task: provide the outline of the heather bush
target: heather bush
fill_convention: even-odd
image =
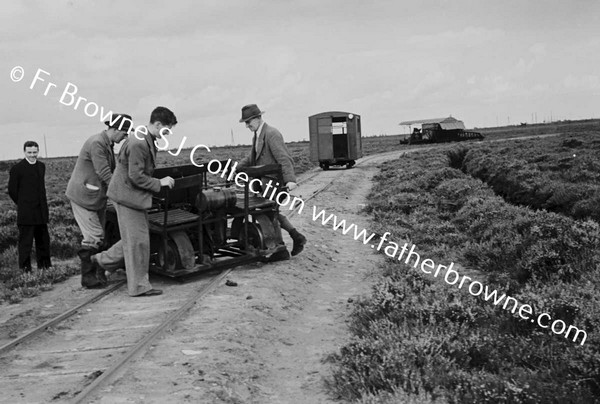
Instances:
[[[0,281],[8,280],[21,272],[18,268],[18,256],[17,245],[11,245],[0,253]]]
[[[4,201],[0,203],[0,254],[12,245],[16,245],[18,241],[18,230],[16,224],[17,213],[15,209],[12,201]]]
[[[353,341],[330,359],[338,366],[330,385],[338,395],[349,400],[379,391],[390,392],[399,388],[410,394],[430,394],[433,399],[441,397],[452,403],[511,402],[594,402],[597,397],[598,358],[597,345],[588,345],[583,349],[524,320],[509,312],[495,308],[488,303],[436,281],[424,278],[406,265],[388,262],[389,276],[376,286],[372,297],[358,301],[350,324],[354,335]],[[557,317],[560,313],[551,309],[550,313]]]
[[[595,221],[578,221],[566,216],[509,204],[484,182],[448,165],[457,165],[472,152],[443,152],[413,153],[399,160],[383,164],[374,184],[366,211],[372,215],[378,233],[389,231],[391,239],[399,243],[408,241],[416,245],[421,256],[447,263],[449,259],[473,269],[469,275],[491,288],[531,305],[535,316],[544,312],[568,326],[572,325],[587,333],[582,347],[584,334],[571,331],[569,335],[557,335],[513,313],[513,304],[495,306],[490,302],[472,296],[395,259],[387,258],[383,269],[384,279],[373,288],[372,296],[357,301],[350,325],[353,339],[331,358],[336,368],[329,387],[342,399],[383,402],[398,391],[415,399],[425,397],[452,403],[561,403],[600,402],[600,342],[596,335],[600,327],[600,295],[597,291],[600,281],[600,231]],[[534,178],[535,171],[526,158],[510,166],[519,169],[517,188],[523,198],[527,190],[544,188]],[[502,173],[493,173],[492,153],[478,157],[477,171],[491,177],[501,177]],[[512,156],[512,146],[503,146],[502,156]],[[558,192],[548,192],[557,202]]]
[[[42,270],[34,269],[29,272],[23,272],[15,266],[11,267],[0,267],[0,280],[2,280],[0,291],[0,302],[5,301],[11,303],[18,303],[24,298],[37,296],[41,292],[52,288],[52,284],[64,281],[71,276],[79,273],[79,265],[72,263],[54,262],[51,268]]]
[[[464,160],[469,149],[465,147],[459,146],[460,147],[453,148],[447,151],[449,166],[452,168],[462,170]]]
[[[462,149],[448,151],[449,165],[460,169],[474,177],[486,182],[498,194],[511,203],[538,209],[544,209],[579,219],[589,219],[600,220],[600,211],[597,207],[600,200],[600,162],[597,157],[600,147],[593,133],[587,133],[574,138],[557,137],[546,142],[526,141],[513,147],[505,147],[490,145],[483,147],[472,146],[467,152]]]
[[[374,394],[368,393],[362,396],[360,400],[357,401],[358,404],[396,404],[400,403],[405,404],[445,404],[449,403],[445,399],[441,398],[434,399],[430,394],[424,393],[414,394],[410,395],[400,389],[396,388],[393,392],[382,392],[379,394]]]

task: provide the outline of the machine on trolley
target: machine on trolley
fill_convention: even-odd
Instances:
[[[174,278],[182,279],[204,271],[229,268],[256,261],[268,261],[282,253],[286,248],[282,238],[278,219],[279,206],[275,201],[259,196],[250,190],[249,181],[245,182],[243,191],[237,190],[233,183],[227,181],[214,183],[214,176],[209,173],[210,164],[202,167],[193,165],[157,168],[152,176],[159,178],[170,176],[176,180],[173,189],[163,188],[153,199],[153,206],[148,210],[151,250],[150,271]],[[280,165],[253,166],[242,170],[251,178],[273,178],[283,184]],[[112,245],[120,239],[116,210],[109,204],[105,228],[108,245]],[[212,164],[224,164],[213,159]]]

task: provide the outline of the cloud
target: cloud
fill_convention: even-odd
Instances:
[[[197,6],[196,2],[186,1],[171,2],[155,1],[105,1],[100,5],[94,0],[54,0],[50,2],[42,0],[36,0],[25,2],[12,2],[12,6],[3,5],[3,12],[0,18],[0,33],[5,38],[17,40],[41,38],[47,33],[65,29],[75,38],[88,38],[100,35],[108,35],[113,38],[159,38],[176,37],[195,32],[203,28],[222,26],[230,2],[222,2],[215,0],[203,0],[202,7],[211,10],[211,15],[194,12]],[[10,29],[15,21],[20,21],[20,30]],[[238,7],[243,10],[244,4],[240,3]],[[16,3],[22,4],[21,6],[13,5]]]
[[[535,43],[529,47],[529,51],[536,57],[539,58],[545,56],[547,53],[547,45],[544,43]]]
[[[460,31],[456,31],[452,30],[434,34],[423,34],[411,36],[405,41],[410,45],[420,48],[436,48],[440,49],[450,47],[456,49],[467,47],[473,47],[480,46],[484,44],[502,39],[505,35],[504,31],[500,29],[490,29],[483,27],[468,26]]]
[[[467,96],[473,98],[478,99],[483,102],[491,103],[497,101],[502,97],[515,89],[509,80],[505,76],[492,74],[493,75],[485,75],[481,77],[470,77],[468,81],[470,88]]]
[[[515,67],[514,72],[518,74],[523,74],[531,72],[533,69],[535,64],[535,60],[532,59],[526,62],[523,58],[519,58],[519,59]]]
[[[565,77],[562,83],[564,87],[568,90],[578,90],[587,91],[600,89],[600,76],[596,75],[584,75],[578,76],[570,74],[566,77]]]
[[[381,1],[373,4],[354,0],[284,2],[273,0],[160,1],[72,0],[33,0],[6,3],[0,16],[1,92],[8,102],[2,113],[3,123],[12,124],[10,136],[25,137],[34,132],[63,137],[92,134],[103,125],[78,110],[58,104],[58,96],[68,81],[77,85],[82,96],[110,110],[130,113],[143,124],[154,106],[163,105],[172,108],[180,120],[175,135],[209,143],[229,142],[231,128],[239,141],[249,142],[247,130],[237,123],[241,106],[253,102],[268,110],[268,120],[283,131],[287,140],[307,138],[307,116],[327,110],[346,110],[362,115],[365,133],[393,132],[402,118],[441,116],[451,112],[461,117],[471,116],[471,125],[481,125],[476,119],[504,106],[508,110],[531,110],[530,104],[555,103],[554,110],[576,110],[589,115],[595,113],[592,90],[598,92],[597,68],[600,64],[600,41],[592,28],[598,14],[566,4],[543,8],[521,2],[489,4],[467,1],[441,2],[434,0],[407,2]],[[43,95],[44,86],[29,91],[27,82],[38,67],[50,72],[58,94]],[[27,81],[11,83],[7,73],[18,63],[27,71]]]

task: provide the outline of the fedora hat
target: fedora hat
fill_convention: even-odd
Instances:
[[[113,128],[119,130],[128,132],[131,127],[132,123],[132,116],[125,114],[113,114],[110,120],[104,122],[109,128]]]
[[[256,117],[260,117],[261,115],[265,113],[265,111],[261,111],[256,104],[250,104],[243,107],[242,108],[242,117],[239,121],[240,123],[242,122],[246,122]]]

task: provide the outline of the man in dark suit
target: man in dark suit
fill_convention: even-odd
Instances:
[[[158,107],[153,110],[148,125],[136,128],[129,136],[120,150],[116,166],[107,191],[108,198],[113,202],[117,215],[121,239],[109,249],[91,256],[89,262],[84,262],[85,265],[90,265],[93,271],[98,265],[102,270],[111,272],[124,266],[126,271],[129,296],[150,296],[163,294],[161,290],[153,288],[149,281],[150,243],[148,216],[147,210],[152,204],[152,193],[160,191],[161,187],[167,186],[171,189],[174,185],[174,179],[170,177],[159,179],[152,177],[155,168],[157,148],[155,142],[159,137],[169,135],[172,127],[178,123],[172,111],[164,107]]]
[[[246,166],[259,165],[280,164],[282,168],[284,187],[282,183],[278,186],[280,189],[287,188],[288,192],[294,190],[297,186],[292,158],[285,144],[281,133],[275,128],[267,124],[262,118],[263,111],[260,110],[256,104],[250,104],[242,107],[242,116],[239,122],[244,122],[247,128],[254,134],[251,153],[238,164],[239,169]],[[280,213],[278,217],[281,228],[285,229],[290,235],[293,241],[292,257],[299,254],[303,249],[307,241],[304,235],[298,232],[288,219]],[[287,259],[290,255],[278,257],[280,259]]]
[[[42,162],[37,160],[39,145],[33,141],[27,141],[24,145],[25,158],[11,168],[9,177],[8,192],[10,197],[17,206],[17,223],[19,231],[19,242],[18,246],[19,268],[25,271],[31,271],[31,249],[35,238],[36,247],[37,269],[43,269],[51,267],[50,250],[50,239],[47,226],[49,216],[45,185],[45,166]]]
[[[114,114],[110,120],[105,122],[107,129],[87,139],[80,152],[72,174],[67,186],[66,195],[71,202],[74,217],[83,235],[83,239],[78,254],[82,261],[81,276],[81,283],[83,287],[92,288],[105,285],[107,281],[104,271],[91,271],[91,266],[86,264],[90,259],[91,255],[95,254],[101,250],[104,242],[104,230],[107,200],[106,194],[115,166],[115,160],[113,145],[122,141],[127,135],[132,123],[131,116],[124,114]]]

